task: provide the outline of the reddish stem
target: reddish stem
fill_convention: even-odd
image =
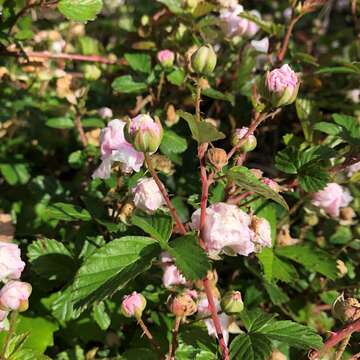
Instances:
[[[75,126],[79,134],[80,139],[83,146],[83,147],[87,147],[88,143],[88,140],[84,131],[81,121],[81,115],[79,114],[77,114],[75,118]]]
[[[323,347],[320,351],[314,352],[310,355],[310,359],[315,360],[321,359],[321,356],[344,339],[350,335],[355,332],[359,332],[360,330],[360,319],[356,321],[344,327],[344,328],[337,332],[332,334],[328,340],[325,343]]]

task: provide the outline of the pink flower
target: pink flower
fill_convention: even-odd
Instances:
[[[350,177],[354,174],[358,172],[359,170],[360,172],[360,161],[352,165],[347,168],[347,175]]]
[[[231,254],[236,253],[246,256],[255,251],[255,247],[252,241],[253,232],[249,227],[251,223],[251,217],[237,207],[237,206],[224,203],[217,203],[208,207],[206,211],[206,222],[204,230],[204,239],[210,256],[215,256],[222,252]],[[200,208],[193,213],[191,227],[194,229],[199,230],[200,224]]]
[[[276,93],[282,92],[288,88],[295,89],[298,83],[298,78],[296,74],[290,67],[288,64],[284,64],[281,68],[275,69],[268,73],[266,80],[266,84],[269,91],[274,92],[278,92]]]
[[[32,289],[31,285],[27,283],[19,281],[10,281],[6,283],[0,291],[0,309],[7,311],[23,311],[27,310],[28,306],[28,299],[31,293]]]
[[[198,313],[199,317],[206,317],[212,314],[210,309],[208,300],[206,295],[204,294],[203,293],[198,302]],[[216,298],[214,298],[214,301],[216,309],[220,312],[221,308],[219,300]]]
[[[103,107],[99,109],[98,108],[97,112],[100,117],[104,119],[109,119],[113,117],[113,113],[111,109],[107,107]]]
[[[159,63],[165,67],[170,67],[173,65],[175,57],[174,53],[170,50],[166,49],[159,51],[157,55],[157,60],[158,58]]]
[[[251,46],[257,51],[261,53],[267,53],[269,49],[269,39],[270,38],[266,37],[260,40],[252,40],[251,42]]]
[[[138,172],[143,164],[144,160],[144,154],[135,150],[131,144],[127,142],[124,136],[124,132],[125,122],[115,119],[108,123],[108,126],[101,131],[100,139],[101,147],[101,156],[102,162],[101,164],[92,175],[93,178],[97,178],[106,179],[110,177],[111,173],[111,167],[113,162],[118,161],[122,164],[122,168],[124,172],[129,172],[133,170]]]
[[[18,245],[11,243],[0,242],[0,280],[3,281],[6,279],[19,279],[23,270],[24,270],[25,264],[21,259],[21,254]]]
[[[129,317],[133,317],[140,318],[144,309],[145,309],[146,305],[146,300],[143,295],[140,294],[135,291],[132,294],[124,296],[123,301],[121,307],[121,311],[124,316]]]
[[[132,190],[133,196],[134,196],[133,200],[136,208],[140,209],[148,213],[153,213],[162,206],[165,205],[165,200],[156,183],[152,178],[143,178],[138,181],[136,186]]]
[[[268,186],[273,190],[277,192],[281,191],[280,190],[279,184],[273,180],[269,178],[265,177],[261,179],[261,182]]]
[[[164,273],[162,278],[163,284],[166,288],[171,288],[172,286],[181,285],[185,285],[186,281],[185,277],[181,274],[177,267],[173,263],[173,259],[170,255],[170,254],[166,252],[162,252],[160,256],[160,261],[161,261]]]
[[[316,206],[322,208],[329,216],[334,217],[338,217],[340,212],[340,208],[348,206],[353,199],[348,190],[336,183],[329,183],[324,189],[318,192],[313,195],[312,203]]]
[[[266,219],[257,217],[258,216],[253,215],[252,220],[251,227],[253,231],[253,236],[252,240],[256,245],[260,245],[262,247],[271,247],[272,245],[271,232],[271,228],[270,224]]]

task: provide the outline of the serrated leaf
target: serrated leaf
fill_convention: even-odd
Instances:
[[[61,129],[69,129],[74,127],[74,123],[72,119],[67,117],[57,117],[55,118],[51,118],[46,121],[45,125],[52,128]]]
[[[55,203],[48,206],[46,215],[48,219],[53,219],[65,221],[87,221],[91,220],[91,215],[87,210],[75,205],[68,203],[64,203],[58,202],[60,203]]]
[[[90,20],[94,20],[97,14],[101,11],[102,7],[102,0],[60,0],[58,4],[58,8],[61,13],[66,17],[71,20],[79,21],[81,22],[85,22]]]
[[[256,333],[252,334],[241,334],[237,336],[231,343],[230,348],[230,359],[235,360],[263,360],[268,359],[271,354],[272,348],[270,340],[265,336],[261,334]]]
[[[325,168],[320,167],[317,163],[313,163],[308,166],[302,167],[300,170],[298,179],[301,187],[307,192],[314,192],[322,190],[331,180],[329,173],[327,172]]]
[[[266,199],[270,199],[276,202],[288,210],[288,206],[282,196],[273,190],[268,186],[260,181],[250,170],[245,167],[241,166],[235,166],[229,170],[226,174],[230,180],[234,181],[238,185],[242,187],[243,189],[254,192],[266,198]]]
[[[336,265],[336,260],[324,251],[313,247],[308,245],[304,245],[299,245],[287,246],[276,248],[275,253],[280,256],[290,259],[302,265],[306,268],[311,271],[317,272],[327,277],[332,280],[334,280],[339,276],[337,275],[338,271]]]
[[[144,92],[147,88],[147,84],[143,82],[138,82],[133,79],[131,75],[126,75],[118,77],[112,82],[112,87],[115,92],[126,93],[139,93]]]
[[[24,344],[24,343],[29,335],[29,333],[28,332],[17,335],[13,335],[9,341],[5,354],[4,354],[6,359],[10,358],[10,357],[20,350]]]
[[[127,61],[128,62],[130,67],[135,71],[137,71],[146,73],[150,73],[151,71],[151,58],[148,54],[140,53],[135,53],[131,54],[127,52],[124,56]]]
[[[204,121],[197,121],[195,117],[191,114],[183,111],[178,111],[177,114],[187,122],[191,131],[193,139],[195,140],[200,144],[204,143],[211,142],[225,138],[225,134],[217,130],[216,127],[209,123]]]
[[[360,127],[358,122],[356,118],[354,117],[342,114],[333,114],[332,117],[336,124],[340,125],[342,128],[342,132],[340,136],[346,140],[348,142],[355,145],[360,145]]]
[[[171,236],[173,225],[173,221],[170,215],[162,214],[160,213],[152,215],[148,215],[140,211],[136,211],[132,216],[132,224],[140,228],[145,232],[150,235],[161,243],[166,244]]]
[[[259,328],[260,329],[265,325],[271,322],[275,315],[272,315],[265,313],[258,309],[253,309],[255,310],[245,310],[241,312],[240,317],[245,327],[248,332],[259,332]]]
[[[45,355],[33,350],[28,348],[24,348],[19,350],[13,354],[8,358],[6,359],[11,360],[52,360],[47,356]]]
[[[150,238],[138,236],[126,236],[112,241],[108,243],[86,259],[76,275],[72,288],[72,293],[71,298],[74,305],[75,309],[83,310],[90,304],[96,301],[101,301],[111,295],[116,291],[123,288],[130,281],[141,273],[150,268],[152,261],[158,254],[160,250],[155,240]]]
[[[267,292],[272,303],[277,306],[285,303],[289,301],[290,300],[288,296],[280,287],[275,284],[267,282],[264,282],[264,286],[266,291]]]
[[[195,235],[188,235],[177,238],[169,243],[169,247],[167,249],[174,259],[176,265],[180,270],[185,277],[190,280],[196,280],[204,278],[210,268],[210,264],[207,256],[203,249],[201,248]]]
[[[172,154],[179,154],[184,152],[187,148],[187,140],[184,138],[176,134],[174,131],[170,130],[164,130],[164,133],[160,147],[161,152],[165,154],[165,155]]]
[[[265,335],[272,340],[276,340],[294,347],[307,349],[311,348],[315,348],[317,349],[321,347],[323,343],[321,336],[316,333],[314,329],[288,320],[280,321],[273,320],[269,323],[265,324],[259,331],[260,333]]]
[[[284,282],[289,283],[293,282],[298,276],[296,269],[290,264],[284,261],[277,257],[272,248],[264,248],[257,256],[262,266],[264,273],[264,277],[267,281],[271,282],[275,280],[279,280]]]
[[[106,311],[105,304],[103,301],[93,305],[92,314],[93,317],[96,322],[102,330],[107,330],[111,323],[111,319]]]

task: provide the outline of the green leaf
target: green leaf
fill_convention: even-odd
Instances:
[[[283,197],[273,190],[268,186],[260,181],[250,170],[245,167],[241,166],[235,166],[229,170],[226,174],[231,181],[235,181],[237,185],[241,186],[243,189],[254,192],[266,198],[266,199],[270,199],[276,202],[288,210],[288,206]]]
[[[6,359],[7,359],[13,354],[16,352],[17,352],[23,347],[24,343],[28,337],[29,334],[28,333],[24,333],[19,335],[14,335],[10,338],[5,354],[4,354]]]
[[[47,213],[46,215],[48,219],[53,219],[67,221],[91,221],[91,215],[87,210],[75,205],[68,203],[62,203],[60,202],[52,204],[47,207]]]
[[[270,323],[275,316],[275,315],[268,314],[263,312],[259,309],[256,309],[252,310],[245,310],[241,312],[240,317],[245,327],[248,332],[255,332],[268,323]]]
[[[190,280],[196,280],[204,278],[210,268],[210,264],[207,255],[198,243],[197,237],[193,234],[177,238],[169,243],[168,252],[174,257],[176,266],[177,266],[185,277]]]
[[[53,239],[39,239],[39,240],[32,242],[28,247],[27,255],[31,264],[31,269],[37,273],[37,274],[50,280],[67,280],[73,276],[76,270],[76,264],[71,254],[64,244]]]
[[[340,125],[342,127],[342,131],[341,136],[343,138],[348,142],[355,145],[360,145],[360,129],[359,124],[356,118],[354,117],[342,114],[333,114],[332,117],[336,124]]]
[[[72,286],[71,298],[75,308],[83,310],[90,304],[97,301],[101,301],[110,296],[116,291],[126,286],[130,281],[141,273],[149,269],[155,256],[159,254],[159,248],[155,240],[146,237],[136,236],[126,236],[112,241],[108,243],[87,258],[79,270]]]
[[[282,342],[294,347],[307,349],[312,348],[318,349],[322,346],[323,342],[321,336],[316,333],[314,329],[291,321],[286,320],[282,321],[276,321],[274,320],[264,325],[259,331],[262,334],[266,335],[270,339]]]
[[[315,192],[321,190],[330,182],[331,178],[329,173],[327,170],[316,163],[312,163],[307,166],[302,167],[299,172],[299,183],[302,188],[307,192]]]
[[[272,352],[272,348],[270,340],[265,336],[261,334],[255,333],[249,334],[241,334],[237,336],[231,343],[230,348],[230,359],[235,360],[263,360],[268,359]]]
[[[217,100],[221,100],[230,102],[233,105],[235,100],[234,95],[227,93],[223,93],[219,91],[212,88],[209,88],[202,91],[202,93],[203,95]]]
[[[176,134],[174,131],[170,130],[164,130],[164,133],[162,141],[160,147],[161,152],[167,155],[168,154],[176,154],[183,153],[187,148],[187,140],[184,138]]]
[[[102,301],[98,303],[93,305],[92,315],[94,319],[99,326],[102,330],[107,330],[111,323],[111,319],[107,312],[106,313],[105,303]]]
[[[97,14],[101,11],[102,7],[102,0],[60,0],[58,4],[58,8],[61,13],[70,20],[80,21],[81,22],[85,22],[90,20],[94,20]]]
[[[267,281],[271,282],[275,280],[280,280],[284,282],[289,283],[293,282],[298,276],[296,269],[290,264],[280,259],[274,252],[272,248],[264,248],[257,256],[263,268],[264,273],[264,277]]]
[[[27,183],[30,177],[30,175],[28,171],[28,167],[26,164],[22,163],[0,163],[0,170],[4,178],[8,184],[12,185],[23,184]]]
[[[302,265],[310,271],[317,272],[329,278],[329,279],[334,280],[338,277],[338,271],[336,267],[336,260],[324,251],[313,247],[308,245],[304,245],[300,244],[302,245],[297,245],[281,247],[275,249],[277,255],[290,259]]]
[[[67,117],[57,117],[55,118],[51,118],[46,121],[45,125],[52,128],[63,129],[69,129],[74,127],[74,124],[72,119]]]
[[[325,133],[329,135],[339,135],[341,132],[341,127],[335,124],[327,122],[319,122],[314,125],[314,129]]]
[[[173,223],[171,216],[161,213],[153,215],[148,215],[139,211],[135,211],[132,216],[132,224],[140,228],[145,232],[150,235],[161,243],[166,244],[170,238],[172,233]]]
[[[351,228],[347,226],[339,226],[336,230],[336,232],[331,235],[329,240],[332,244],[336,244],[343,245],[351,241],[353,236],[352,233]]]
[[[172,13],[177,14],[182,14],[184,11],[182,7],[182,3],[181,0],[157,0],[158,2],[163,4],[167,6]]]
[[[143,82],[137,82],[133,79],[131,75],[126,75],[118,77],[112,82],[112,87],[115,92],[126,93],[139,93],[144,92],[147,88],[147,84]]]
[[[183,82],[185,78],[185,74],[184,70],[180,69],[176,69],[167,75],[167,80],[172,84],[178,86],[180,86]]]
[[[132,360],[136,359],[153,360],[158,360],[159,358],[158,354],[157,354],[150,349],[146,348],[132,348],[134,349],[129,349],[125,351],[125,352],[121,354],[121,360]]]
[[[183,111],[178,111],[177,114],[187,122],[190,128],[192,135],[193,139],[197,141],[200,144],[204,143],[211,142],[225,138],[225,134],[217,130],[216,127],[209,123],[204,121],[197,121],[195,117],[191,114]]]
[[[316,102],[315,101],[303,98],[297,98],[295,102],[297,115],[300,121],[303,130],[304,136],[307,141],[311,142],[313,137],[313,123],[320,118],[321,115],[318,110],[316,106]]]
[[[127,61],[128,62],[130,67],[135,71],[137,71],[146,73],[150,73],[151,71],[151,58],[148,54],[140,53],[135,53],[131,54],[127,52],[124,56]]]
[[[343,66],[339,66],[337,67],[324,67],[317,71],[316,72],[315,74],[334,73],[332,74],[356,74],[360,75],[360,73],[358,70],[348,67]]]
[[[265,289],[269,296],[272,303],[277,306],[285,303],[291,300],[289,298],[288,296],[280,287],[275,284],[273,284],[268,282],[264,282],[264,285]]]
[[[9,357],[8,360],[52,360],[47,356],[31,349],[25,348],[23,349],[21,349],[16,352]]]

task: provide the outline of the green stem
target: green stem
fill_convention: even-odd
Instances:
[[[6,360],[5,354],[6,355],[9,344],[13,334],[14,334],[16,323],[17,311],[13,311],[10,316],[10,321],[9,330],[6,336],[1,353],[0,358],[2,360]]]

